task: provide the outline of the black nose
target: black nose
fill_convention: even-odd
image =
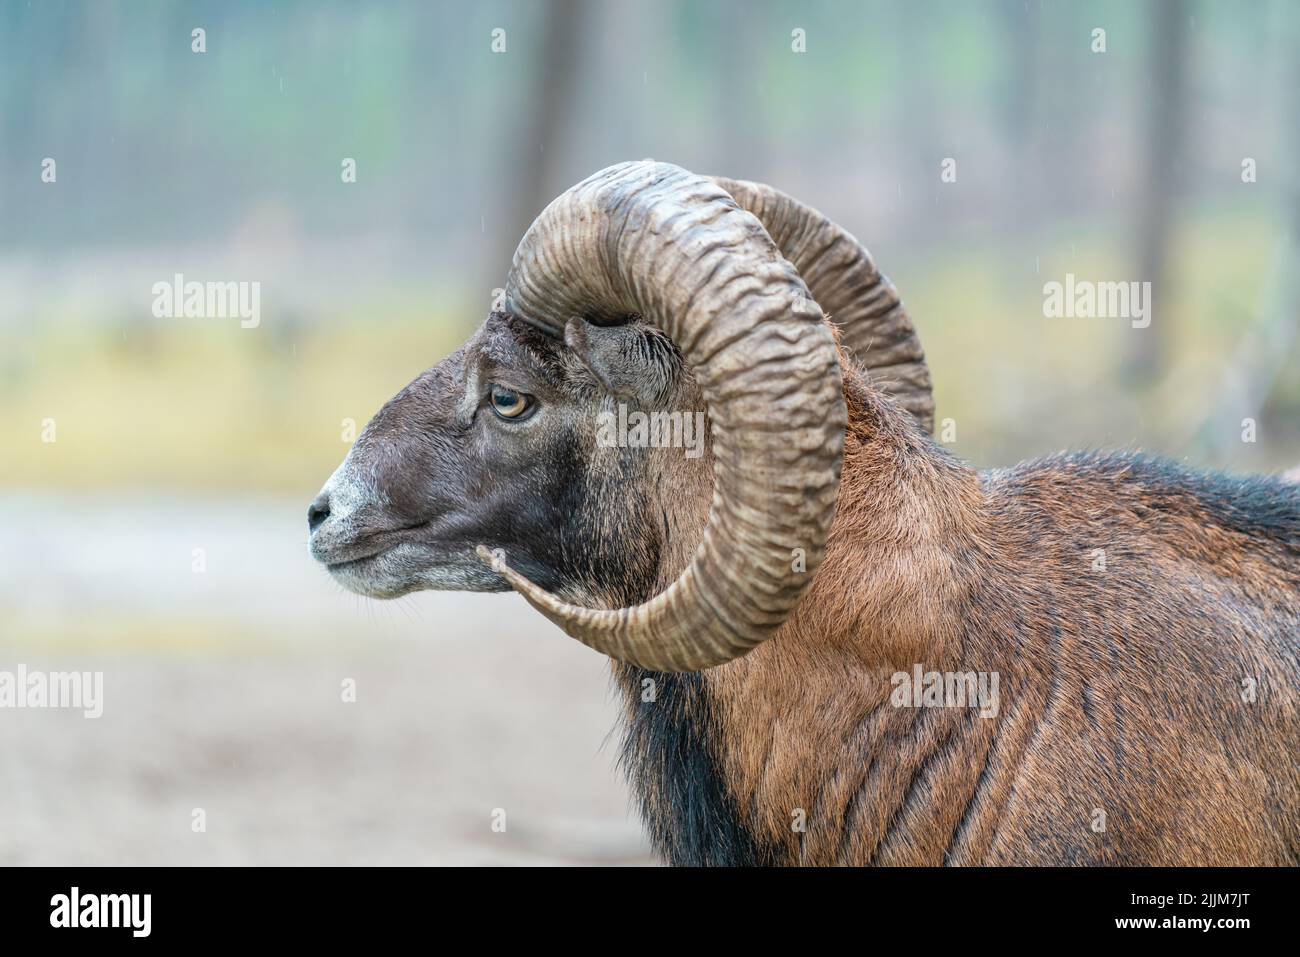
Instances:
[[[309,526],[309,532],[314,532],[328,517],[330,513],[329,498],[328,493],[323,493],[308,507],[307,518]]]

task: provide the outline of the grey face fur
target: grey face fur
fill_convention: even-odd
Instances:
[[[670,529],[688,522],[702,527],[712,486],[708,454],[688,457],[682,448],[609,448],[596,441],[601,413],[617,409],[689,411],[703,408],[697,389],[671,342],[651,326],[638,322],[603,328],[578,319],[570,323],[563,343],[503,313],[493,313],[465,347],[416,378],[374,416],[309,510],[311,554],[344,586],[368,597],[391,598],[422,589],[502,591],[510,586],[474,554],[479,543],[504,550],[513,566],[550,591],[592,607],[617,607],[648,599],[680,566],[665,571],[665,545]],[[529,398],[526,413],[510,419],[493,412],[493,387]]]

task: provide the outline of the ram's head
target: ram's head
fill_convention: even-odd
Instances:
[[[844,353],[929,427],[933,406],[922,351],[896,293],[855,239],[817,213],[766,186],[697,176],[673,166],[646,161],[610,167],[566,192],[547,207],[521,240],[507,284],[504,310],[492,313],[465,347],[421,375],[379,410],[309,510],[312,554],[345,586],[366,596],[393,597],[418,589],[517,590],[568,634],[613,657],[656,670],[694,670],[731,660],[772,635],[802,596],[820,563],[835,510],[846,418],[839,351],[825,309],[836,319]]]

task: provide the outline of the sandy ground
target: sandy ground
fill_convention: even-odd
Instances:
[[[651,861],[616,762],[618,705],[603,658],[564,637],[513,595],[420,594],[396,603],[372,603],[342,592],[305,555],[305,502],[66,498],[7,494],[0,504],[0,669],[103,671],[103,716],[89,720],[76,711],[0,708],[0,864],[643,864]],[[348,680],[355,682],[356,702],[342,700]],[[194,548],[202,548],[204,571],[195,571]],[[207,830],[192,829],[201,807]]]

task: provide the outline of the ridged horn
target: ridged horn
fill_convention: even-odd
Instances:
[[[932,433],[935,409],[930,374],[917,332],[892,282],[877,269],[869,252],[855,237],[816,210],[765,184],[717,177],[709,177],[761,221],[785,257],[795,266],[814,297],[840,329],[841,343],[873,384],[914,415],[926,431]]]
[[[761,223],[716,183],[671,165],[648,161],[608,167],[564,193],[543,211],[519,243],[505,293],[509,312],[559,338],[571,317],[617,323],[636,313],[671,336],[699,384],[712,422],[714,494],[703,540],[687,568],[665,591],[641,605],[610,610],[575,607],[537,586],[508,566],[509,556],[478,550],[531,604],[571,636],[616,659],[659,671],[693,671],[731,661],[772,635],[799,602],[821,562],[835,510],[847,419],[838,358],[830,329],[796,269],[784,258]],[[794,549],[802,549],[806,563],[795,572]]]

